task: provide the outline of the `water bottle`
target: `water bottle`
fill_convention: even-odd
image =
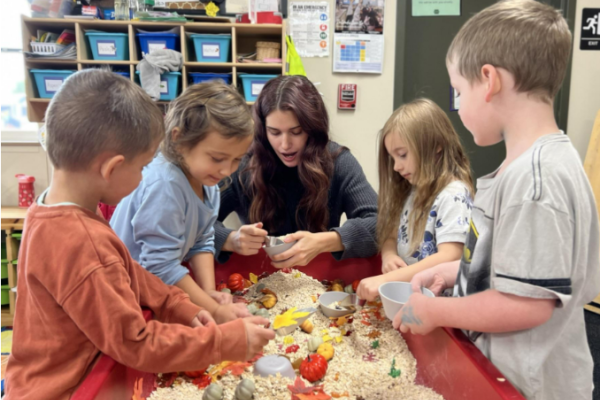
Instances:
[[[129,0],[115,0],[114,2],[115,14],[115,20],[129,20],[130,18],[129,7]]]

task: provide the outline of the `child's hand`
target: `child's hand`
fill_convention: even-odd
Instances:
[[[191,323],[191,327],[200,327],[205,326],[209,323],[211,322],[215,322],[213,318],[209,312],[205,310],[202,310],[195,316]]]
[[[260,221],[259,223],[241,226],[238,231],[234,232],[231,238],[232,245],[235,253],[242,255],[253,255],[257,254],[264,244],[264,239],[268,232],[262,229],[263,225]]]
[[[432,268],[420,272],[414,275],[413,279],[411,280],[411,284],[413,292],[421,293],[421,288],[423,287],[427,288],[432,291],[434,295],[439,296],[445,289],[449,287],[444,278],[440,273],[436,271],[436,268]]]
[[[236,304],[219,305],[214,312],[214,317],[217,324],[221,324],[227,322],[240,318],[250,317],[251,315],[244,303],[234,303]]]
[[[386,283],[386,278],[382,275],[371,277],[370,278],[362,279],[357,289],[357,296],[361,299],[369,301],[373,301],[379,294],[378,289],[382,284]]]
[[[211,299],[212,298],[218,303],[223,305],[232,304],[233,302],[233,297],[231,294],[214,290],[210,290],[206,293],[210,295]]]
[[[395,254],[394,254],[382,257],[382,272],[383,274],[408,266],[401,257]]]
[[[398,329],[403,333],[410,331],[410,333],[423,335],[427,334],[434,330],[437,326],[427,314],[427,302],[432,300],[419,292],[415,292],[410,296],[408,301],[396,315],[393,321],[393,325],[394,329]]]
[[[265,345],[271,340],[275,338],[275,330],[265,328],[270,321],[262,317],[254,316],[243,319],[246,330],[247,338],[247,348],[246,359],[249,360],[253,358],[258,354],[262,352]]]

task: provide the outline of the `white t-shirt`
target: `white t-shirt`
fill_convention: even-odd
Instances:
[[[550,319],[545,323],[532,329],[503,333],[484,333],[469,331],[468,336],[493,363],[529,400],[591,400],[593,387],[592,378],[593,363],[586,336],[583,305],[593,300],[600,291],[600,240],[598,218],[593,194],[578,154],[567,136],[560,132],[540,137],[534,145],[509,165],[500,177],[495,172],[478,180],[470,230],[455,287],[455,296],[466,296],[490,289],[522,297],[556,300],[556,306]]]
[[[410,214],[413,208],[414,190],[410,195],[405,204],[401,214],[400,222],[397,239],[397,248],[398,254],[409,266],[433,254],[437,253],[439,244],[452,242],[465,243],[468,231],[472,205],[472,199],[467,185],[460,181],[453,181],[444,188],[435,199],[429,214],[425,228],[424,237],[416,251],[410,248],[411,234],[411,228],[408,223]]]

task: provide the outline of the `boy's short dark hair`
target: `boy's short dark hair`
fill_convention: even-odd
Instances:
[[[55,168],[69,170],[85,170],[97,156],[104,152],[113,152],[124,155],[127,160],[148,151],[164,136],[164,128],[163,115],[160,109],[140,87],[129,80],[107,70],[90,69],[78,72],[68,78],[53,98],[46,113],[47,148],[50,159]]]
[[[548,103],[552,102],[562,84],[567,68],[571,46],[571,34],[566,21],[559,11],[548,5],[532,0],[505,0],[486,8],[469,19],[463,26],[455,37],[447,53],[447,62],[455,62],[461,75],[471,82],[480,81],[481,67],[486,64],[506,69],[515,77],[516,91],[532,93]]]

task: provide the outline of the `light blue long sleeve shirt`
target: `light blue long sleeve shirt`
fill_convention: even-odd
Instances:
[[[218,215],[220,199],[218,186],[204,186],[204,202],[197,196],[183,172],[179,167],[167,161],[160,153],[144,170],[142,181],[136,190],[120,202],[111,219],[111,225],[117,234],[129,249],[131,256],[150,272],[162,279],[167,284],[172,285],[178,282],[189,272],[181,263],[190,259],[198,253],[207,252],[214,254],[214,224]]]

